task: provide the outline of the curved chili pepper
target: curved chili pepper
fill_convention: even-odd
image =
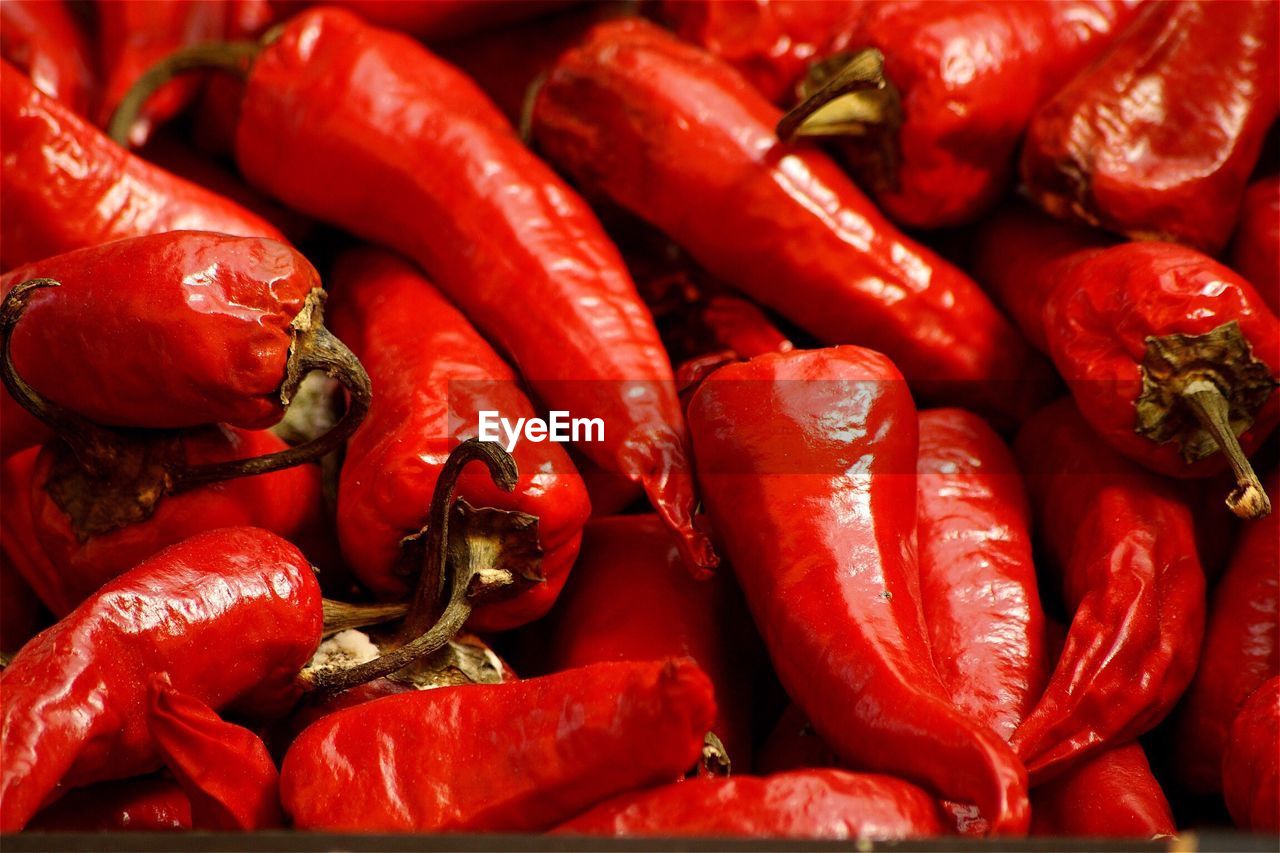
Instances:
[[[526,681],[415,692],[382,698],[332,714],[309,727],[292,745],[282,767],[281,794],[285,808],[297,828],[360,831],[535,831],[550,828],[613,794],[670,780],[694,765],[715,712],[711,683],[690,659],[662,661],[604,663]],[[423,732],[431,732],[431,744],[423,740]]]
[[[1280,177],[1275,175],[1254,181],[1245,191],[1236,232],[1231,247],[1231,266],[1253,285],[1273,312],[1280,314]]]
[[[1038,112],[1028,127],[1021,160],[1022,176],[1032,198],[1055,216],[1077,218],[1135,238],[1177,241],[1215,254],[1228,241],[1248,179],[1278,108],[1277,4],[1269,0],[1222,4],[1181,0],[1169,3],[1149,3],[1136,20],[1095,64],[1075,78]]]
[[[1169,804],[1159,783],[1153,775],[1141,745],[1133,743],[1108,749],[1081,763],[1074,769],[1032,791],[1032,834],[1095,838],[1110,837],[1143,838],[1172,837],[1177,831]]]
[[[764,777],[702,778],[619,796],[558,827],[556,834],[624,836],[688,836],[859,839],[899,839],[942,835],[944,831],[933,797],[915,786],[893,777],[832,770],[804,770]]]
[[[546,627],[548,647],[545,662],[550,671],[561,671],[603,661],[621,660],[644,661],[679,655],[691,656],[714,683],[719,713],[710,728],[722,739],[733,762],[750,767],[752,702],[750,692],[753,652],[753,631],[740,596],[728,575],[701,582],[686,576],[677,548],[664,536],[661,521],[649,514],[593,519],[585,529],[582,550],[572,576]]]
[[[1267,679],[1280,674],[1280,555],[1276,546],[1280,539],[1280,520],[1275,513],[1242,529],[1227,571],[1212,592],[1204,643],[1197,672],[1187,692],[1177,723],[1174,762],[1180,782],[1190,791],[1200,794],[1217,793],[1222,783],[1222,757],[1232,722],[1248,696]],[[1273,476],[1268,483],[1272,495],[1278,495],[1278,479]]]
[[[518,377],[470,324],[412,265],[383,250],[363,249],[345,253],[334,266],[331,317],[336,332],[349,340],[379,390],[367,419],[348,444],[339,487],[337,521],[343,552],[358,578],[380,597],[403,597],[418,569],[403,541],[423,528],[428,500],[446,457],[456,442],[476,435],[480,411],[496,411],[511,421],[538,414],[521,389]],[[514,493],[505,494],[482,476],[464,476],[460,493],[474,505],[494,507],[536,519],[532,547],[540,549],[542,580],[513,598],[481,607],[470,619],[475,630],[506,630],[544,615],[555,601],[577,556],[583,527],[590,510],[584,486],[561,445],[520,441],[512,452],[524,476]]]
[[[142,777],[128,780],[100,783],[69,791],[50,806],[37,813],[27,825],[28,830],[56,832],[86,832],[129,831],[148,832],[186,830],[192,829],[191,804],[180,786],[170,778]]]
[[[88,41],[63,0],[6,0],[0,7],[0,57],[28,74],[35,88],[49,97],[62,102],[74,113],[85,115],[95,84]]]
[[[1273,677],[1259,687],[1244,704],[1232,725],[1223,760],[1223,790],[1228,808],[1237,826],[1259,832],[1280,833],[1280,677]]]
[[[1064,399],[1029,418],[1015,443],[1050,556],[1072,618],[1063,653],[1039,702],[1014,733],[1012,742],[1035,782],[1046,780],[1108,747],[1134,739],[1160,722],[1186,687],[1195,670],[1204,623],[1204,578],[1198,561],[1190,512],[1172,485],[1099,445],[1075,406]]]
[[[151,678],[147,703],[147,722],[156,750],[167,768],[176,778],[190,803],[192,829],[209,831],[248,831],[283,827],[283,819],[279,799],[279,773],[262,740],[248,729],[226,722],[202,700],[174,689],[163,675]]]
[[[995,733],[954,708],[934,669],[918,599],[919,577],[915,555],[916,513],[917,415],[902,377],[885,356],[852,346],[830,349],[765,356],[716,370],[696,393],[688,409],[704,500],[750,605],[783,686],[841,757],[858,767],[918,780],[951,799],[976,803],[996,833],[1025,832],[1028,820],[1025,770]]]
[[[835,55],[818,67],[809,88],[818,90],[779,126],[784,138],[797,134],[842,137],[861,185],[870,187],[879,205],[895,220],[909,226],[929,228],[970,222],[991,207],[1011,183],[1017,144],[1037,108],[1098,55],[1134,17],[1139,5],[1135,0],[1059,0],[1054,2],[882,2],[870,4],[864,19],[836,44],[857,51]]]
[[[779,143],[773,133],[780,113],[721,61],[640,20],[599,24],[583,44],[561,56],[538,95],[533,110],[534,137],[544,151],[588,188],[604,194],[665,232],[712,274],[828,343],[858,343],[886,352],[925,395],[1013,415],[1030,407],[1046,369],[970,279],[892,227],[829,158],[815,150]]]

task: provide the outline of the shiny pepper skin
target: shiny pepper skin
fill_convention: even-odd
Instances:
[[[1110,837],[1139,838],[1172,837],[1177,832],[1169,804],[1158,782],[1152,773],[1142,746],[1135,741],[1125,745],[1108,749],[1082,762],[1074,769],[1032,791],[1032,834],[1094,838]],[[1179,750],[1187,744],[1180,742]]]
[[[153,776],[99,783],[69,791],[49,807],[40,811],[27,826],[28,830],[59,832],[150,832],[188,830],[192,828],[190,803],[180,786],[170,779]]]
[[[95,85],[92,69],[92,56],[87,40],[66,4],[60,0],[6,0],[0,7],[0,57],[27,73],[35,88],[49,97],[64,103],[71,112],[83,115],[87,110]]]
[[[1059,580],[1072,618],[1062,655],[1040,700],[1015,733],[1012,743],[1036,783],[1062,773],[1107,748],[1133,739],[1159,724],[1188,685],[1196,667],[1204,623],[1204,579],[1197,555],[1190,511],[1171,484],[1139,468],[1100,445],[1073,404],[1063,399],[1029,418],[1015,443],[1055,578]]]
[[[377,390],[369,416],[350,440],[341,475],[337,520],[344,555],[361,581],[381,597],[404,597],[421,567],[402,561],[402,539],[422,529],[439,470],[457,442],[476,436],[480,410],[496,411],[509,420],[537,416],[537,411],[521,389],[518,377],[470,324],[409,262],[383,250],[361,249],[345,253],[334,266],[329,317],[334,332],[345,339],[365,365]],[[583,525],[590,511],[585,488],[561,444],[521,440],[512,451],[521,477],[514,493],[502,492],[479,466],[462,475],[459,494],[473,505],[524,512],[537,517],[544,581],[506,601],[481,606],[469,621],[476,630],[508,630],[543,615],[556,599],[577,556]]]
[[[381,698],[324,717],[301,734],[285,757],[281,779],[283,803],[296,828],[344,831],[540,831],[554,826],[610,796],[670,780],[694,765],[715,712],[712,685],[688,658],[663,661],[604,663],[530,680],[497,685],[475,685],[414,692]]]
[[[252,528],[228,528],[198,535],[162,551],[110,583],[59,622],[26,644],[0,676],[0,745],[6,758],[0,773],[0,829],[18,831],[61,785],[71,787],[143,773],[161,764],[145,719],[148,679],[154,674],[167,674],[173,686],[217,708],[235,705],[257,714],[280,713],[297,699],[296,675],[319,645],[322,621],[320,591],[310,565],[296,548],[273,534]]]
[[[0,223],[0,269],[6,270],[51,256],[130,237],[177,230],[203,230],[238,235],[284,239],[272,224],[236,204],[131,155],[63,105],[40,92],[21,73],[6,63],[0,63],[0,192],[5,198],[5,215]]]
[[[1280,315],[1280,176],[1272,176],[1256,180],[1245,192],[1236,233],[1233,240],[1230,255],[1230,265],[1255,287],[1272,311]]]
[[[1280,22],[1275,0],[1221,3],[1180,0],[1147,3],[1137,19],[1097,62],[1074,79],[1038,112],[1029,126],[1022,151],[1021,172],[1031,197],[1054,215],[1082,220],[1134,238],[1175,241],[1215,254],[1229,239],[1249,177],[1277,111],[1278,70],[1280,63],[1276,35]]]
[[[1229,810],[1238,827],[1258,832],[1280,833],[1280,676],[1270,679],[1259,687],[1245,703],[1232,726],[1223,761],[1223,792]]]
[[[583,43],[562,55],[539,92],[533,110],[533,135],[542,151],[591,190],[602,193],[666,233],[708,271],[827,343],[864,345],[888,354],[922,395],[1009,416],[1027,410],[1047,369],[970,279],[896,230],[830,158],[813,148],[779,143],[773,130],[781,114],[722,61],[643,21],[626,20],[598,25]]]
[[[951,799],[976,804],[996,834],[1025,832],[1029,820],[1025,771],[999,736],[953,706],[934,669],[920,605],[916,541],[917,415],[902,377],[885,356],[855,346],[763,356],[713,372],[692,399],[689,410],[704,501],[760,629],[781,682],[827,742],[851,765],[914,780]]]
[[[892,777],[828,769],[795,771],[762,778],[735,774],[728,778],[699,778],[645,791],[628,793],[602,804],[556,829],[559,834],[622,836],[690,836],[855,839],[900,839],[942,835],[944,831],[933,798],[920,788]]]

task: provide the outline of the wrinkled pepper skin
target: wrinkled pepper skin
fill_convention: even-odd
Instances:
[[[877,147],[889,133],[893,166],[874,159],[858,170],[861,184],[871,188],[880,207],[893,219],[909,227],[926,228],[963,224],[985,213],[1010,185],[1017,146],[1035,111],[1080,69],[1088,65],[1135,15],[1138,0],[1014,0],[1010,2],[872,2],[862,23],[847,37],[847,49],[876,48],[884,55],[884,75],[901,99],[901,126],[868,129]]]
[[[1280,833],[1280,677],[1273,677],[1258,688],[1246,702],[1233,723],[1223,761],[1223,792],[1229,810],[1238,827],[1256,832]]]
[[[1108,749],[1082,762],[1074,769],[1032,791],[1032,835],[1070,836],[1080,838],[1122,837],[1127,838],[1172,837],[1177,832],[1170,806],[1158,782],[1152,773],[1142,746],[1135,741],[1125,745]]]
[[[135,157],[65,107],[37,90],[21,73],[6,63],[0,63],[0,192],[5,198],[5,215],[0,223],[0,267],[4,270],[71,251],[131,237],[176,230],[197,230],[284,239],[278,230],[267,221],[232,202]]]
[[[692,399],[689,412],[704,499],[783,685],[822,736],[851,765],[916,781],[953,800],[976,803],[995,833],[1024,833],[1029,819],[1024,769],[998,735],[954,707],[933,666],[920,605],[916,548],[917,415],[903,378],[885,356],[853,346],[758,357],[714,371]]]
[[[1134,238],[1180,242],[1212,254],[1223,248],[1231,233],[1244,190],[1278,106],[1277,4],[1271,0],[1224,3],[1183,1],[1147,4],[1134,23],[1093,66],[1077,76],[1038,112],[1029,125],[1021,159],[1021,174],[1032,198],[1054,215],[1082,220]]]
[[[265,530],[228,528],[195,536],[157,554],[102,588],[73,612],[26,644],[0,676],[0,744],[6,758],[0,773],[0,828],[17,831],[63,786],[71,787],[142,773],[160,766],[145,714],[148,678],[167,673],[173,686],[217,708],[235,705],[263,715],[282,710],[297,699],[296,675],[319,645],[322,621],[320,589],[309,564],[295,547]]]
[[[712,685],[692,660],[607,663],[509,684],[444,688],[385,697],[325,717],[304,731],[287,753],[282,769],[281,798],[296,828],[342,831],[537,831],[551,828],[609,796],[671,780],[695,764],[715,712]]]
[[[207,831],[251,831],[284,827],[279,798],[279,773],[261,738],[248,729],[225,721],[201,699],[175,690],[158,677],[151,680],[147,709],[149,731],[164,765],[178,781],[190,803],[192,829]]]
[[[868,7],[875,5],[864,0],[659,0],[655,16],[683,40],[694,44],[719,57],[734,68],[768,100],[785,109],[796,102],[796,88],[810,64],[823,58],[836,40],[854,30]]]
[[[155,777],[140,777],[128,780],[105,782],[69,791],[49,807],[40,811],[27,825],[28,830],[55,832],[148,832],[190,830],[192,826],[190,802],[178,784],[170,779]]]
[[[1222,758],[1231,724],[1244,702],[1265,680],[1280,674],[1280,538],[1280,520],[1275,512],[1262,519],[1243,526],[1226,572],[1211,592],[1204,643],[1199,666],[1185,697],[1177,723],[1174,762],[1180,783],[1193,793],[1208,794],[1220,791]],[[1271,476],[1268,486],[1273,502],[1280,498],[1276,476]]]
[[[399,598],[408,593],[421,569],[402,560],[401,540],[423,528],[436,480],[448,454],[460,442],[477,435],[480,410],[497,411],[508,420],[537,416],[537,410],[521,390],[519,378],[461,314],[409,262],[381,249],[358,249],[340,256],[333,270],[329,320],[336,334],[347,340],[368,371],[376,391],[369,416],[350,440],[341,475],[337,521],[343,553],[359,579],[380,597]],[[584,486],[561,444],[520,440],[513,451],[520,479],[514,493],[502,492],[479,465],[462,475],[458,494],[475,506],[520,511],[537,517],[544,581],[512,599],[480,606],[469,621],[475,631],[507,630],[544,615],[560,592],[577,555],[584,523],[591,511]]]
[[[29,76],[34,87],[47,96],[61,102],[74,113],[84,115],[94,93],[93,59],[87,39],[65,3],[60,0],[6,0],[0,7],[0,56]]]
[[[719,712],[711,728],[724,743],[735,766],[750,767],[752,705],[749,682],[758,644],[737,587],[728,573],[703,582],[690,578],[683,567],[677,550],[664,534],[661,521],[650,514],[593,519],[585,529],[582,551],[560,601],[549,618],[546,664],[549,671],[562,671],[603,661],[644,661],[676,656],[691,656],[714,684]]]
[[[1007,741],[1040,695],[1048,676],[1049,662],[1044,639],[1044,621],[1031,551],[1029,508],[1015,460],[998,435],[978,416],[960,409],[922,411],[919,416],[918,525],[920,596],[935,668],[956,707]]]
[[[1280,177],[1275,175],[1254,181],[1246,190],[1236,231],[1230,251],[1230,265],[1255,287],[1273,312],[1280,314]]]
[[[471,81],[408,37],[366,25],[345,10],[317,9],[297,15],[257,58],[249,74],[236,141],[237,160],[248,179],[299,210],[399,250],[421,265],[441,290],[512,360],[535,394],[550,408],[603,419],[608,426],[604,441],[581,443],[582,451],[604,467],[643,484],[658,513],[681,538],[690,568],[705,573],[716,561],[706,537],[692,526],[695,492],[685,447],[686,437],[671,370],[654,327],[619,256],[585,202],[524,146],[502,115]]]
[[[925,396],[1007,415],[1025,410],[1047,370],[971,279],[898,232],[827,156],[813,148],[779,143],[773,130],[780,113],[726,64],[643,21],[627,20],[598,25],[583,44],[561,56],[538,95],[533,112],[534,137],[541,149],[585,186],[608,197],[666,233],[709,272],[829,344],[857,343],[886,353]]]
[[[943,835],[945,831],[932,796],[914,785],[891,777],[830,769],[796,771],[762,778],[735,774],[728,778],[698,778],[645,791],[628,793],[602,804],[556,829],[558,834],[682,837],[689,836],[892,840]]]
[[[1073,614],[1062,655],[1040,700],[1015,733],[1012,742],[1036,784],[1066,771],[1106,748],[1128,742],[1159,724],[1188,685],[1196,668],[1204,624],[1204,579],[1197,555],[1191,513],[1172,484],[1148,473],[1100,445],[1073,404],[1063,399],[1031,417],[1018,435],[1015,450],[1025,473],[1054,579],[1060,579],[1067,609]]]

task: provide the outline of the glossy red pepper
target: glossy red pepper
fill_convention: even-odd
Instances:
[[[250,528],[228,528],[196,536],[165,550],[105,586],[72,613],[25,645],[0,676],[0,743],[6,758],[0,773],[0,824],[6,832],[22,828],[36,811],[64,787],[129,776],[157,768],[159,761],[144,712],[149,677],[167,673],[173,686],[217,708],[233,705],[265,715],[289,706],[298,696],[297,675],[318,645],[322,623],[320,591],[309,564],[297,549],[273,534]]]
[[[1054,579],[1061,582],[1065,602],[1072,615],[1063,653],[1039,702],[1014,733],[1012,743],[1036,783],[1061,774],[1104,749],[1133,739],[1160,723],[1186,687],[1195,670],[1204,623],[1204,579],[1196,553],[1191,514],[1171,484],[1143,470],[1100,445],[1073,404],[1064,399],[1040,411],[1024,425],[1016,444],[1046,548]]]
[[[1174,761],[1180,783],[1190,791],[1203,795],[1220,791],[1222,759],[1232,721],[1250,694],[1269,678],[1280,674],[1280,554],[1276,545],[1280,540],[1280,521],[1275,513],[1262,520],[1248,525],[1240,532],[1228,569],[1211,593],[1205,637],[1198,669],[1184,699],[1176,729]],[[1274,475],[1269,482],[1271,494],[1277,497],[1277,479]]]
[[[408,262],[383,250],[361,249],[346,253],[335,263],[329,315],[336,332],[349,340],[378,389],[368,418],[348,444],[339,487],[337,522],[343,552],[358,578],[380,597],[403,597],[419,570],[401,542],[423,528],[430,498],[444,461],[457,442],[476,436],[480,411],[495,411],[511,421],[538,415],[514,372],[455,308]],[[522,478],[515,492],[505,494],[480,473],[463,475],[459,493],[471,503],[536,517],[543,580],[510,600],[484,606],[470,618],[476,630],[506,630],[544,615],[555,601],[577,556],[584,523],[591,512],[583,483],[560,444],[520,440],[513,453]]]
[[[282,767],[281,794],[286,811],[297,828],[357,831],[536,831],[550,828],[612,795],[672,779],[695,764],[715,712],[711,683],[690,659],[606,663],[511,684],[466,686],[388,696],[329,715],[304,731],[289,750]]]
[[[831,349],[764,356],[715,371],[692,398],[689,415],[705,502],[760,629],[781,682],[827,742],[851,765],[913,779],[954,800],[976,803],[996,834],[1024,832],[1028,821],[1025,770],[994,732],[954,708],[933,666],[920,604],[916,541],[917,415],[902,377],[885,356],[852,346]]]
[[[155,747],[165,766],[176,778],[190,803],[192,829],[208,831],[250,831],[283,827],[283,819],[279,798],[279,773],[262,740],[250,730],[225,721],[201,699],[174,689],[163,675],[151,679],[147,702],[147,724]]]
[[[759,647],[740,595],[730,575],[720,575],[708,581],[692,580],[683,569],[678,551],[664,535],[660,520],[649,514],[595,519],[586,526],[582,550],[570,580],[544,629],[549,637],[545,665],[552,673],[603,661],[643,661],[675,656],[691,656],[714,683],[719,712],[710,729],[721,739],[738,767],[750,767],[752,698],[750,679]]]
[[[1230,255],[1230,265],[1255,287],[1272,311],[1280,314],[1280,175],[1260,179],[1249,185],[1245,192]]]
[[[602,804],[556,829],[558,834],[622,836],[681,836],[858,839],[885,840],[936,836],[944,833],[934,800],[922,789],[892,777],[832,770],[804,770],[764,777],[701,778],[623,795]]]
[[[1261,833],[1280,833],[1280,676],[1270,679],[1259,687],[1247,700],[1233,723],[1223,760],[1223,790],[1227,805],[1238,827]]]
[[[85,114],[94,93],[93,61],[87,38],[74,18],[66,3],[61,0],[6,0],[0,7],[0,57],[28,74],[35,88],[49,97],[60,101],[77,114]]]
[[[1083,762],[1062,776],[1032,790],[1032,834],[1092,838],[1114,837],[1135,838],[1173,837],[1177,832],[1170,806],[1159,783],[1153,775],[1141,745],[1134,741],[1126,745],[1110,748]]]
[[[1046,369],[968,277],[895,230],[830,159],[814,149],[778,143],[773,130],[780,113],[724,63],[643,21],[619,21],[596,26],[583,44],[561,56],[535,100],[533,134],[541,149],[588,188],[605,195],[668,234],[709,272],[828,343],[856,343],[884,351],[925,396],[1005,414],[1024,412],[1039,393]]]
[[[1176,241],[1214,254],[1226,244],[1239,211],[1241,199],[1269,127],[1277,116],[1280,60],[1275,34],[1280,24],[1275,1],[1219,3],[1181,0],[1167,3],[1149,3],[1136,20],[1096,63],[1076,77],[1038,112],[1028,127],[1021,160],[1022,176],[1032,198],[1056,216],[1077,218],[1135,238]]]
[[[27,825],[28,830],[55,832],[149,832],[187,830],[192,828],[190,803],[180,786],[170,778],[140,777],[135,779],[99,783],[69,791],[50,806],[40,811]]]

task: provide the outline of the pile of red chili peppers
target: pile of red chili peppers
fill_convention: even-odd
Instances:
[[[900,840],[1035,835],[1169,839],[1186,832],[1241,830],[1280,843],[1280,279],[1280,4],[1275,0],[674,0],[640,3],[557,0],[100,0],[3,0],[0,32],[0,832],[213,831],[451,832]]]

